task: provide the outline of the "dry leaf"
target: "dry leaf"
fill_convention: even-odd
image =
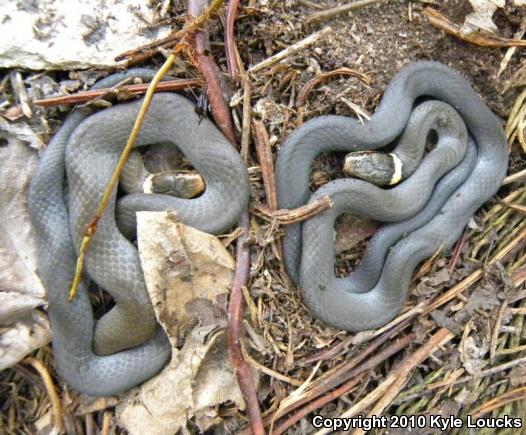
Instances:
[[[0,117],[0,180],[2,187],[0,194],[0,265],[0,325],[8,327],[0,336],[0,370],[15,364],[27,354],[49,342],[50,336],[48,322],[34,309],[45,304],[45,291],[36,273],[36,248],[30,229],[27,207],[27,191],[31,175],[36,165],[37,155],[35,151],[30,149],[24,142],[28,142],[33,146],[37,147],[41,145],[40,139],[35,135],[27,124],[21,123],[11,124]]]
[[[36,310],[33,310],[6,329],[0,335],[0,371],[16,364],[27,355],[37,349],[47,344],[51,338],[50,328],[47,316]]]
[[[335,225],[335,230],[337,234],[335,238],[335,250],[336,254],[339,254],[350,249],[361,241],[373,235],[378,228],[378,224],[371,220],[354,216],[350,214],[343,214],[337,221]]]
[[[459,345],[459,350],[463,366],[470,375],[475,375],[489,363],[485,358],[489,350],[489,342],[485,340],[481,343],[476,343],[476,340],[470,336],[463,340],[461,347]]]
[[[133,391],[117,409],[117,420],[132,434],[172,434],[180,430],[185,431],[190,417],[203,431],[216,422],[215,406],[230,400],[241,408],[245,407],[233,372],[223,331],[226,326],[226,303],[235,268],[235,262],[217,238],[179,223],[173,212],[139,212],[138,217],[138,246],[147,287],[161,325],[166,330],[173,347],[173,358],[169,365],[157,376]],[[184,346],[180,350],[176,347],[180,341],[185,336]]]

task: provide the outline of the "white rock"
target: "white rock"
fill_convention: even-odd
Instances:
[[[497,9],[505,7],[505,0],[469,0],[474,11],[465,17],[465,21],[462,27],[463,33],[467,34],[480,29],[490,32],[497,32],[497,27],[492,20],[492,16]]]
[[[121,53],[167,35],[170,29],[166,26],[148,30],[148,23],[153,23],[156,18],[156,11],[146,4],[149,2],[130,0],[21,0],[17,1],[2,1],[0,11],[0,53],[0,68],[20,67],[30,69],[73,69],[116,66],[114,58]]]

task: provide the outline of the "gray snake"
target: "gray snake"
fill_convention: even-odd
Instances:
[[[98,321],[94,319],[86,283],[81,284],[77,296],[72,302],[68,302],[68,290],[74,274],[76,258],[84,229],[91,219],[130,132],[141,104],[140,100],[115,106],[93,114],[84,108],[74,110],[54,137],[43,154],[30,185],[28,201],[30,215],[38,250],[38,273],[47,290],[55,360],[58,372],[72,388],[89,395],[111,395],[128,389],[151,377],[165,365],[171,354],[167,338],[158,325],[145,286],[137,250],[117,228],[115,214],[119,215],[124,225],[134,225],[136,210],[156,211],[174,209],[182,222],[209,233],[220,233],[233,226],[248,204],[249,192],[248,172],[239,154],[212,123],[196,115],[194,103],[179,95],[160,92],[154,96],[136,142],[137,147],[160,143],[175,144],[205,179],[206,191],[196,199],[182,199],[167,195],[134,193],[121,198],[116,206],[116,190],[99,226],[86,257],[85,268],[89,277],[113,296],[116,305]],[[129,77],[153,78],[152,70],[131,70],[126,73],[116,74],[101,81],[95,87],[110,87]],[[67,196],[64,190],[67,179]]]
[[[283,243],[285,264],[288,274],[299,286],[306,304],[314,314],[331,326],[356,331],[380,327],[395,317],[404,304],[415,266],[441,249],[447,249],[457,240],[470,218],[500,187],[508,166],[507,142],[500,122],[461,75],[444,65],[436,62],[417,62],[402,69],[392,80],[386,90],[377,111],[365,125],[347,116],[321,116],[306,122],[288,137],[279,152],[276,168],[278,201],[281,208],[292,209],[327,195],[332,199],[334,206],[301,224],[287,226]],[[459,131],[450,135],[449,127],[438,122],[427,127],[438,132],[438,144],[433,153],[437,159],[433,164],[426,158],[427,170],[418,169],[394,189],[383,189],[361,180],[343,179],[331,181],[312,194],[309,189],[309,174],[315,157],[324,152],[374,150],[392,143],[402,134],[411,117],[416,102],[423,98],[438,100],[449,105],[458,112],[472,138],[465,157],[461,151],[453,158],[455,147],[462,141],[467,142],[466,134]],[[371,251],[365,257],[361,268],[346,278],[336,278],[334,271],[334,221],[344,211],[388,223],[372,241]],[[442,165],[447,163],[453,168],[450,172]],[[442,141],[447,150],[440,150]]]

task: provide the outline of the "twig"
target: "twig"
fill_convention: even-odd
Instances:
[[[459,25],[452,22],[446,17],[434,9],[428,7],[424,9],[424,14],[429,20],[431,24],[447,33],[467,42],[480,46],[493,48],[512,47],[526,47],[526,41],[517,39],[509,39],[488,33],[478,32],[464,33]]]
[[[247,286],[250,266],[250,250],[248,245],[249,223],[249,212],[244,212],[239,219],[238,226],[244,233],[237,239],[236,254],[236,269],[228,307],[228,314],[227,335],[232,363],[237,380],[246,405],[252,435],[264,435],[264,428],[258,399],[249,364],[244,357],[240,339],[242,321],[244,313],[244,300],[242,288]],[[235,59],[232,58],[232,51],[226,51],[227,63],[231,65],[236,64],[238,72],[242,69],[241,61],[237,55]],[[234,4],[228,11],[235,18],[238,4]],[[244,116],[244,129],[250,129],[250,123]],[[248,157],[248,139],[247,148],[242,150],[243,158]],[[248,106],[250,104],[250,97],[248,93]],[[231,123],[232,134],[235,134]],[[231,75],[232,80],[237,78]],[[232,75],[234,70],[229,70]],[[247,101],[244,97],[244,105]],[[232,28],[232,39],[234,33]],[[242,111],[248,110],[244,107]]]
[[[362,7],[385,0],[359,0],[343,5],[332,8],[319,12],[313,14],[306,18],[306,22],[309,23],[320,20],[325,19]]]
[[[243,87],[243,94],[242,125],[241,148],[240,152],[242,157],[245,162],[248,161],[249,153],[249,147],[250,137],[252,118],[251,95],[251,88],[250,81],[247,74],[242,74],[241,80]]]
[[[526,213],[526,206],[519,205],[517,204],[513,204],[501,199],[497,198],[497,201],[501,204],[505,205],[507,207],[520,212],[522,213]]]
[[[396,329],[394,327],[399,324],[405,324],[406,320],[415,318],[417,315],[423,311],[423,307],[420,303],[409,310],[401,314],[387,324],[380,328],[375,330],[363,331],[356,334],[353,339],[353,344],[358,345],[370,340],[388,331]]]
[[[463,248],[466,242],[468,233],[465,229],[464,231],[461,238],[458,242],[456,246],[449,265],[448,272],[450,274],[452,274],[455,269],[461,254]]]
[[[273,211],[266,207],[260,204],[254,204],[253,206],[256,211],[260,212],[262,216],[270,220],[276,220],[283,225],[288,225],[300,222],[309,219],[318,214],[332,207],[332,201],[329,196],[325,196],[319,199],[298,208],[292,210],[284,209]]]
[[[258,370],[268,375],[269,376],[277,379],[294,386],[301,386],[303,383],[303,381],[286,376],[261,364],[252,358],[246,351],[242,345],[244,358],[248,360],[251,365]]]
[[[310,403],[295,414],[290,417],[270,432],[273,435],[278,435],[285,432],[289,428],[304,417],[334,400],[348,393],[363,380],[363,375],[359,375],[322,397]]]
[[[298,0],[300,4],[301,4],[308,7],[316,9],[324,9],[324,6],[320,4],[315,3],[309,0]]]
[[[326,27],[321,30],[312,34],[305,38],[295,43],[283,50],[270,57],[251,67],[248,70],[249,73],[254,73],[260,70],[268,67],[284,59],[302,49],[312,44],[322,37],[333,30],[329,27]]]
[[[526,345],[521,345],[515,347],[497,350],[495,354],[499,356],[506,355],[514,354],[515,353],[522,352],[526,350]]]
[[[54,426],[56,433],[60,433],[63,425],[63,418],[62,405],[53,381],[47,369],[41,361],[32,357],[27,357],[24,361],[32,366],[38,373],[41,377],[51,402],[53,414]]]
[[[112,419],[112,415],[111,412],[106,411],[103,415],[103,421],[101,431],[101,435],[109,435],[110,433],[110,427]]]
[[[99,222],[108,204],[114,189],[126,164],[128,157],[131,152],[143,121],[150,104],[157,85],[170,68],[178,55],[174,53],[169,56],[161,67],[157,72],[149,85],[143,101],[131,132],[110,180],[107,185],[94,216],[91,221],[86,230],[81,243],[77,260],[75,274],[69,295],[70,301],[74,298],[82,276],[83,267],[85,254],[89,247],[92,238],[96,231]]]
[[[476,378],[482,378],[487,377],[511,368],[519,366],[526,366],[526,357],[521,358],[517,359],[502,364],[482,371],[473,376],[467,376],[457,379],[452,382],[444,382],[444,381],[432,383],[427,385],[426,388],[430,390],[447,386],[456,385],[467,382]]]
[[[197,66],[205,81],[207,95],[213,114],[215,122],[221,131],[232,144],[236,146],[236,138],[231,116],[230,108],[223,91],[224,85],[221,78],[221,71],[214,60],[209,53],[211,52],[208,31],[201,29],[195,32],[195,59]],[[199,14],[207,4],[201,0],[189,0],[188,7],[190,16]]]
[[[84,421],[85,431],[85,435],[96,435],[95,424],[93,414],[89,414],[85,416]]]
[[[243,315],[244,302],[242,288],[247,283],[250,264],[250,254],[248,244],[248,233],[249,217],[247,211],[241,216],[238,226],[244,230],[243,235],[238,238],[236,252],[236,270],[228,307],[228,322],[227,331],[229,346],[233,367],[241,390],[245,401],[248,414],[253,435],[257,435],[264,434],[264,430],[255,388],[252,377],[251,371],[249,366],[244,358],[240,339],[241,327],[241,322]]]
[[[316,362],[320,360],[331,360],[341,352],[347,349],[351,345],[353,344],[354,336],[350,335],[339,342],[335,345],[328,349],[322,351],[316,354],[306,358],[303,361],[304,363],[309,364]]]
[[[504,179],[502,185],[506,185],[514,182],[518,182],[523,181],[526,177],[526,168],[522,170],[509,176]]]
[[[106,88],[79,92],[75,94],[34,100],[30,103],[34,106],[43,106],[45,107],[59,105],[66,105],[70,104],[85,103],[109,94],[114,94],[123,93],[137,95],[144,94],[147,90],[150,84],[134,84],[121,86],[116,89],[112,88]],[[172,91],[177,90],[182,90],[193,87],[200,87],[204,82],[200,79],[181,79],[177,80],[173,80],[160,82],[155,89],[156,92]]]
[[[255,139],[256,150],[261,169],[266,196],[267,206],[273,211],[277,210],[278,206],[273,163],[271,146],[268,134],[266,129],[262,122],[258,121],[252,121],[252,127]]]
[[[240,67],[242,66],[235,40],[234,29],[236,19],[240,0],[230,0],[228,3],[225,23],[224,40],[228,71],[230,78],[237,79],[240,73]]]
[[[497,346],[497,342],[501,328],[501,324],[503,315],[506,310],[508,305],[505,299],[499,308],[496,319],[495,318],[495,323],[490,343],[490,359],[494,359],[496,351]]]
[[[478,408],[473,412],[473,418],[478,418],[484,415],[509,403],[525,399],[526,397],[526,387],[522,387],[511,391],[509,391],[485,403]]]
[[[356,77],[368,86],[371,82],[371,78],[366,74],[360,72],[351,68],[346,67],[342,67],[328,72],[322,73],[316,76],[312,79],[305,83],[299,93],[296,99],[296,107],[298,108],[304,105],[307,97],[311,90],[320,82],[333,77],[341,75],[347,75],[351,76]]]
[[[503,73],[517,49],[517,47],[509,47],[502,61],[497,74],[497,79]],[[522,39],[526,31],[526,19],[522,18],[518,31],[514,35],[514,39]]]
[[[32,111],[29,103],[29,99],[26,88],[25,88],[21,73],[18,71],[12,71],[10,75],[11,80],[13,88],[20,103],[21,111],[27,118],[31,118],[32,114]]]
[[[67,95],[42,99],[37,99],[30,102],[31,106],[39,106],[46,107],[60,105],[65,105],[81,103],[88,103],[108,95],[130,94],[135,95],[139,95],[143,94],[147,91],[149,84],[135,84],[131,85],[123,85],[112,88],[106,88],[79,92],[71,95]],[[203,83],[201,79],[183,79],[160,82],[154,92],[160,92],[182,90],[195,87],[201,87]],[[13,117],[17,118],[23,115],[21,105],[13,105],[3,115],[8,117]]]
[[[420,397],[424,394],[432,394],[433,390],[446,387],[450,388],[454,386],[474,380],[490,376],[517,366],[522,367],[526,366],[526,357],[516,359],[488,369],[483,370],[472,376],[465,376],[461,378],[454,379],[453,381],[448,380],[444,381],[433,382],[426,385],[421,385],[415,393],[405,395],[399,399],[393,402],[398,405],[402,403],[414,400],[416,398]]]

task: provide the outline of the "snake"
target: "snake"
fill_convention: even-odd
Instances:
[[[86,107],[73,110],[43,152],[29,186],[28,209],[37,248],[37,272],[48,293],[48,313],[51,325],[53,350],[57,371],[68,385],[79,392],[94,396],[107,396],[125,391],[152,377],[162,369],[171,356],[171,347],[165,334],[158,324],[146,288],[137,249],[118,228],[135,224],[137,211],[154,211],[175,210],[181,222],[203,231],[218,235],[232,227],[249,203],[249,180],[246,166],[236,150],[210,120],[201,118],[196,112],[196,105],[182,95],[162,92],[154,94],[134,147],[169,143],[178,148],[204,179],[206,187],[202,195],[191,200],[162,194],[133,193],[117,199],[117,187],[113,192],[108,206],[100,220],[85,259],[85,274],[113,297],[116,305],[99,319],[95,320],[88,292],[88,281],[81,283],[75,298],[69,302],[68,292],[74,275],[79,248],[86,227],[90,222],[129,136],[143,100],[121,103],[95,113]],[[131,77],[151,80],[156,72],[148,69],[136,69],[112,75],[96,83],[93,88],[112,87]]]
[[[499,190],[508,167],[508,145],[501,123],[462,75],[444,64],[433,61],[421,61],[407,65],[399,71],[387,86],[377,110],[364,125],[352,117],[333,115],[318,116],[306,122],[290,134],[279,150],[276,165],[276,180],[279,208],[293,209],[329,196],[333,206],[302,223],[286,226],[283,242],[283,254],[286,271],[293,282],[298,285],[304,302],[314,315],[330,326],[350,331],[371,330],[387,324],[400,312],[407,297],[414,270],[423,261],[439,251],[449,249],[456,241],[475,212]],[[405,180],[394,187],[383,188],[361,179],[344,178],[331,181],[312,193],[309,186],[309,175],[315,158],[322,153],[338,151],[352,152],[377,150],[395,143],[409,128],[421,142],[433,131],[437,133],[437,145]],[[341,213],[349,213],[376,220],[385,224],[373,238],[360,267],[347,277],[335,277],[334,222]]]

